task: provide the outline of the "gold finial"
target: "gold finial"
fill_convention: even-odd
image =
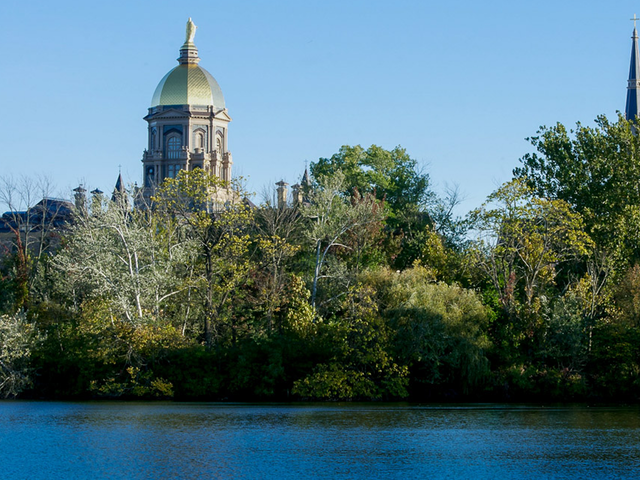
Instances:
[[[186,37],[185,44],[193,44],[193,42],[197,27],[192,21],[191,17],[190,17],[187,23],[186,28]]]
[[[640,18],[636,17],[636,15],[634,12],[634,17],[631,19],[630,20],[634,21],[634,30],[636,27],[636,23]]]

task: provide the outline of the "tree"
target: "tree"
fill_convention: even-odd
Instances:
[[[408,369],[393,358],[391,345],[392,331],[380,315],[374,299],[374,290],[370,287],[362,285],[351,286],[336,313],[336,317],[318,324],[318,335],[323,343],[327,344],[328,358],[324,362],[316,365],[313,372],[294,383],[293,393],[305,398],[328,400],[377,399],[382,398],[403,398],[407,397]]]
[[[2,221],[14,234],[14,248],[21,249],[37,259],[57,246],[56,242],[52,242],[51,236],[60,229],[61,224],[69,217],[69,203],[52,197],[53,187],[50,180],[45,177],[37,177],[33,178],[25,176],[18,178],[9,176],[0,178],[0,203],[5,205],[9,209],[3,216]]]
[[[399,146],[390,151],[385,150],[378,146],[373,145],[366,150],[358,145],[353,147],[349,146],[343,146],[338,153],[329,158],[321,158],[315,163],[310,164],[313,177],[319,180],[325,177],[332,177],[338,170],[344,173],[343,191],[350,195],[357,191],[362,195],[369,193],[374,194],[378,200],[384,200],[392,218],[402,219],[424,210],[433,198],[433,193],[429,189],[429,176],[421,171],[416,160],[410,158],[404,149]]]
[[[11,235],[1,239],[0,247],[4,250],[0,252],[11,265],[11,272],[6,278],[12,282],[14,310],[28,307],[32,288],[34,266],[42,259],[45,253],[52,253],[58,247],[60,235],[70,217],[70,203],[63,200],[51,198],[53,188],[50,181],[44,177],[33,177],[24,176],[17,178],[7,176],[0,178],[0,204],[5,204],[8,210],[0,219],[0,228],[8,230]]]
[[[31,352],[45,339],[37,330],[34,324],[28,321],[23,311],[12,315],[0,315],[0,397],[15,397],[32,383]]]
[[[295,275],[288,275],[280,296],[278,304],[271,319],[272,325],[267,331],[257,330],[241,339],[237,345],[226,354],[230,380],[230,390],[233,395],[239,395],[243,398],[267,398],[284,399],[290,396],[294,381],[308,374],[317,362],[317,358],[322,357],[323,347],[318,335],[319,325],[317,314],[309,303],[310,293],[301,278]]]
[[[283,292],[288,282],[287,267],[293,257],[300,249],[301,231],[302,217],[299,210],[288,205],[279,205],[273,200],[267,197],[264,203],[256,209],[254,217],[257,234],[256,240],[257,244],[259,271],[255,274],[259,277],[257,281],[258,300],[264,307],[269,328],[271,328],[275,310],[283,301]]]
[[[337,248],[352,248],[343,243],[345,234],[361,232],[373,223],[378,222],[382,219],[382,211],[380,202],[374,198],[372,194],[363,197],[355,190],[352,203],[344,192],[344,175],[338,170],[332,177],[321,177],[317,185],[309,194],[309,203],[301,206],[301,214],[309,220],[308,227],[306,234],[312,245],[315,252],[315,256],[313,272],[311,305],[315,307],[317,296],[319,280],[332,277],[345,279],[344,275],[330,272],[327,266],[331,251]]]
[[[401,146],[389,151],[373,145],[366,150],[359,146],[343,146],[338,153],[329,158],[321,158],[316,162],[311,164],[311,170],[316,181],[331,177],[339,171],[345,176],[342,188],[345,195],[353,195],[356,191],[364,198],[368,193],[384,203],[385,213],[386,237],[383,250],[386,254],[388,264],[400,269],[410,267],[416,259],[424,260],[425,244],[432,242],[434,234],[441,238],[444,247],[453,253],[461,251],[465,247],[466,233],[465,222],[454,214],[455,207],[460,203],[460,193],[456,187],[448,188],[443,197],[437,196],[430,188],[429,174],[424,173],[416,160],[412,159]]]
[[[515,304],[518,286],[522,286],[526,305],[531,308],[535,297],[545,286],[553,283],[563,262],[581,255],[586,255],[592,243],[584,229],[581,216],[571,210],[564,200],[549,200],[535,196],[524,180],[517,179],[505,184],[490,196],[484,206],[470,213],[470,220],[477,236],[473,246],[478,264],[490,279],[505,309],[510,310]]]
[[[179,266],[186,262],[188,245],[183,241],[167,238],[167,229],[150,210],[141,209],[131,210],[127,204],[107,201],[102,205],[95,204],[90,215],[85,212],[77,212],[74,223],[67,234],[65,246],[54,259],[54,263],[66,276],[66,281],[70,283],[67,293],[75,294],[77,305],[86,299],[99,299],[109,304],[113,315],[124,319],[135,327],[158,316],[167,302],[185,287],[176,274]]]
[[[467,235],[468,231],[468,224],[463,217],[460,217],[455,214],[456,207],[460,204],[463,199],[458,186],[447,186],[445,190],[445,195],[441,197],[436,198],[430,210],[430,216],[433,222],[433,230],[440,236],[445,247],[455,252],[463,251],[466,247],[468,243]]]
[[[529,140],[537,151],[526,155],[521,159],[522,166],[514,170],[515,177],[526,182],[540,197],[564,201],[584,218],[586,230],[595,242],[601,252],[612,258],[619,267],[620,274],[640,258],[640,244],[636,241],[640,230],[640,139],[633,125],[620,114],[616,122],[611,122],[604,116],[598,116],[595,127],[587,127],[578,123],[572,132],[559,123],[552,127],[543,127]]]
[[[545,335],[542,355],[546,364],[567,372],[582,376],[583,370],[588,360],[590,338],[591,336],[590,320],[585,311],[588,307],[579,293],[575,289],[571,289],[562,296],[556,299],[547,314]]]
[[[360,278],[363,284],[375,291],[382,316],[394,331],[394,343],[397,361],[409,367],[412,395],[431,395],[434,391],[442,393],[449,388],[462,393],[469,393],[486,379],[489,372],[486,352],[491,346],[487,334],[489,312],[476,292],[453,285],[436,283],[432,271],[422,265],[399,272],[384,269],[368,272]]]
[[[235,340],[236,329],[232,322],[233,294],[241,283],[246,280],[249,267],[249,249],[251,242],[249,231],[252,224],[252,211],[243,200],[243,194],[236,188],[201,169],[191,171],[181,170],[178,177],[166,179],[158,190],[153,200],[156,208],[165,215],[165,222],[177,224],[189,242],[193,244],[198,254],[190,257],[190,262],[195,262],[194,277],[196,291],[203,295],[202,313],[205,344],[210,347],[222,339],[225,330],[230,331],[232,340]]]

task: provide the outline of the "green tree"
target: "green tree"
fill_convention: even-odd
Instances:
[[[640,139],[631,123],[620,114],[616,122],[611,122],[604,116],[597,117],[594,128],[577,123],[575,130],[567,131],[566,127],[559,123],[552,127],[543,127],[529,140],[537,151],[526,155],[521,159],[522,166],[514,170],[515,177],[527,182],[538,196],[554,200],[563,200],[583,217],[587,231],[601,251],[613,259],[621,273],[640,258],[640,245],[636,240],[640,231]]]
[[[608,315],[597,320],[593,329],[593,334],[589,373],[595,390],[599,395],[616,398],[637,398],[640,393],[640,266],[636,264],[621,275],[620,281],[612,289],[612,303],[607,310]]]
[[[431,200],[434,194],[429,190],[429,176],[421,171],[416,160],[410,158],[404,149],[397,147],[390,151],[374,145],[365,150],[358,145],[353,147],[349,146],[343,146],[338,153],[329,158],[322,158],[311,164],[311,172],[316,180],[332,176],[338,171],[343,172],[344,176],[343,190],[351,196],[356,190],[362,195],[373,192],[378,200],[384,200],[393,218],[401,218],[424,210]]]
[[[318,329],[317,314],[309,303],[310,293],[301,278],[291,274],[285,281],[277,306],[273,311],[271,328],[265,331],[258,329],[247,335],[232,349],[228,353],[229,384],[230,395],[244,399],[258,398],[285,399],[290,397],[294,382],[310,372],[318,359],[322,357],[322,348],[318,339]]]
[[[398,362],[409,366],[412,395],[421,396],[452,389],[462,393],[470,393],[486,379],[489,373],[486,353],[490,346],[487,331],[490,317],[489,312],[475,292],[457,286],[435,282],[434,273],[425,267],[418,266],[401,272],[382,269],[365,274],[362,278],[363,283],[377,292],[381,313],[395,333],[394,341]]]
[[[243,199],[243,194],[238,188],[200,169],[191,171],[181,170],[176,179],[166,179],[155,194],[154,204],[159,213],[165,215],[164,222],[176,224],[195,249],[198,255],[191,255],[189,261],[197,263],[193,278],[196,292],[201,294],[203,299],[202,315],[205,344],[209,347],[222,340],[227,333],[234,342],[237,331],[233,316],[234,294],[242,283],[246,281],[250,265],[249,259],[251,240],[249,233],[252,225],[252,211]]]
[[[535,196],[533,190],[522,180],[516,179],[505,184],[490,196],[484,206],[470,213],[470,220],[475,230],[476,238],[473,245],[476,260],[481,269],[487,274],[506,311],[513,311],[521,287],[523,301],[529,308],[533,307],[534,299],[547,286],[553,283],[563,262],[587,254],[592,242],[585,232],[581,216],[571,210],[564,200],[549,200]]]
[[[317,181],[333,177],[339,170],[344,176],[342,190],[347,197],[357,192],[363,197],[370,194],[379,200],[384,201],[387,226],[392,235],[388,237],[386,248],[389,261],[399,268],[404,268],[412,264],[413,260],[419,257],[426,229],[433,226],[433,220],[429,213],[430,208],[436,201],[436,197],[430,189],[429,176],[421,170],[417,161],[412,159],[401,146],[389,151],[373,145],[366,150],[360,146],[343,146],[338,153],[329,158],[322,158],[311,164],[311,171]]]
[[[518,385],[517,391],[532,392],[536,388],[546,391],[557,386],[560,380],[545,373],[548,366],[554,368],[571,356],[575,361],[573,365],[580,365],[582,361],[577,361],[581,354],[565,351],[566,337],[585,339],[582,335],[587,327],[584,310],[575,310],[575,302],[568,297],[561,299],[563,291],[576,286],[579,275],[562,272],[572,268],[579,259],[586,258],[592,248],[591,238],[585,233],[581,216],[572,210],[565,201],[539,198],[523,179],[515,179],[502,186],[490,196],[484,205],[470,214],[475,236],[471,252],[475,263],[490,284],[485,287],[485,299],[495,296],[496,317],[488,329],[494,346],[490,353],[495,371],[509,371],[507,384]],[[566,335],[548,335],[551,330],[563,329]],[[533,381],[540,376],[548,384]],[[581,297],[586,299],[589,295],[582,291]]]
[[[572,289],[562,296],[555,299],[551,308],[548,308],[543,351],[544,362],[561,370],[583,373],[583,369],[588,361],[590,332],[589,317],[585,314],[588,307],[579,293]]]
[[[394,360],[392,352],[392,331],[380,315],[374,299],[374,291],[369,286],[357,285],[351,287],[335,313],[335,317],[318,324],[318,336],[326,346],[329,358],[315,366],[313,372],[294,383],[293,393],[305,398],[328,400],[375,399],[386,398],[403,398],[407,396],[408,368]]]
[[[640,393],[640,330],[614,317],[600,320],[596,324],[593,330],[592,346],[588,371],[592,393],[603,398],[613,399],[617,401],[624,399],[636,401]]]

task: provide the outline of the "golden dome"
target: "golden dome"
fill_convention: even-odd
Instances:
[[[189,17],[186,29],[186,39],[180,50],[179,65],[170,71],[159,83],[152,98],[151,107],[170,105],[187,105],[214,106],[216,110],[225,108],[224,96],[217,82],[212,75],[203,68],[197,65],[200,61],[197,48],[192,42],[197,28]]]
[[[179,65],[170,71],[159,83],[152,98],[151,107],[163,105],[212,105],[217,109],[225,109],[225,101],[220,87],[214,77],[202,67],[192,63],[185,63]]]

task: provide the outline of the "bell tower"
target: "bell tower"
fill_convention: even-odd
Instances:
[[[148,123],[148,145],[143,154],[143,184],[146,191],[151,191],[166,178],[174,178],[180,170],[191,170],[195,168],[202,168],[226,181],[231,181],[232,155],[228,148],[228,125],[231,119],[227,111],[221,89],[214,77],[207,71],[198,65],[200,61],[197,48],[193,42],[197,28],[189,17],[186,30],[186,39],[180,50],[179,65],[166,74],[156,88],[148,113],[144,118]]]

